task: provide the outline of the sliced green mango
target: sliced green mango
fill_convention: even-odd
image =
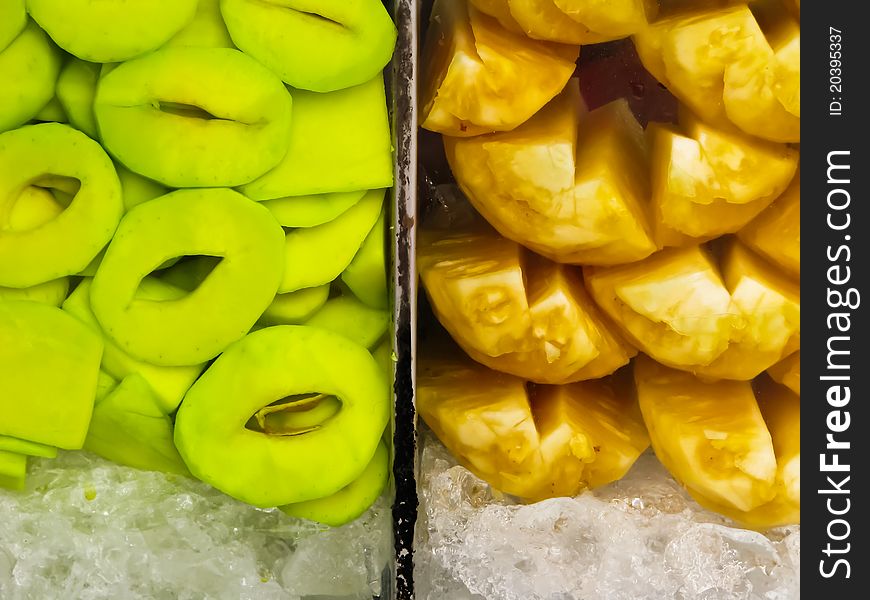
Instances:
[[[146,380],[140,374],[133,374],[124,378],[119,385],[95,406],[84,447],[87,450],[119,464],[145,470],[190,475],[176,449],[173,440],[173,427],[171,419],[163,410],[161,400],[154,392]]]
[[[358,203],[334,220],[319,226],[292,230],[286,234],[285,246],[286,258],[283,280],[279,288],[279,293],[291,292],[305,288],[320,286],[335,280],[350,263],[374,225],[377,221],[383,202],[384,189],[369,191]]]
[[[137,174],[124,167],[123,165],[116,164],[118,176],[121,184],[123,201],[127,211],[143,203],[167,194],[171,190],[157,182]]]
[[[27,461],[26,456],[10,452],[0,450],[0,488],[6,488],[14,490],[18,490],[23,489],[26,476],[26,465]]]
[[[375,359],[381,366],[388,377],[392,378],[394,361],[391,340],[388,338],[384,338],[381,342],[372,352],[372,354]]]
[[[57,455],[57,448],[50,446],[7,436],[0,436],[0,452],[12,453],[27,456],[34,456],[46,458],[55,458]]]
[[[373,307],[385,309],[388,305],[386,241],[386,207],[384,207],[377,222],[366,238],[353,260],[344,271],[341,276],[342,280],[361,301]]]
[[[241,188],[242,193],[255,200],[267,200],[294,196],[386,188],[393,185],[393,168],[391,137],[383,77],[379,75],[367,83],[341,91],[324,94],[291,89],[293,100],[293,120],[290,127],[289,146],[286,155],[274,169]]]
[[[101,78],[93,105],[103,145],[130,170],[171,187],[234,187],[253,181],[277,165],[287,153],[293,100],[276,76],[254,60],[235,49],[217,48],[173,47],[163,49],[123,63]]]
[[[158,366],[136,358],[122,350],[109,336],[104,336],[105,347],[102,358],[102,375],[121,381],[132,374],[139,374],[148,382],[159,400],[160,408],[168,414],[175,410],[181,402],[184,395],[205,367],[205,362],[189,366]],[[63,304],[63,309],[80,320],[93,330],[102,335],[102,330],[98,321],[92,310],[90,299],[92,279],[84,279]],[[175,300],[184,296],[184,291],[153,277],[147,277],[142,282],[136,293],[136,299],[159,302]],[[115,382],[106,382],[106,386],[111,389]]]
[[[25,301],[0,301],[0,434],[65,449],[79,449],[84,441],[93,406],[103,345],[99,335],[75,318],[60,309],[40,303]]]
[[[50,122],[67,123],[68,119],[67,115],[62,105],[56,95],[46,103],[34,117],[33,120],[39,122]]]
[[[33,119],[54,96],[56,80],[61,67],[60,53],[56,49],[47,35],[33,22],[29,22],[22,32],[0,52],[0,132],[14,129]]]
[[[279,223],[284,227],[294,228],[311,227],[326,223],[338,217],[360,201],[364,197],[366,190],[359,191],[286,197],[272,200],[263,201],[263,205],[267,207]]]
[[[296,87],[324,92],[350,87],[364,82],[379,74],[391,58],[397,35],[397,31],[381,0],[221,0],[221,10],[232,39],[237,46],[280,75],[285,82]]]
[[[193,19],[198,0],[99,1],[89,0],[26,0],[28,11],[33,19],[50,35],[61,48],[81,59],[96,62],[124,61],[151,51],[161,46]]]
[[[98,131],[93,109],[93,105],[101,68],[100,64],[72,58],[66,64],[61,71],[57,83],[56,94],[69,119],[69,123],[95,140],[98,136]]]
[[[27,17],[24,0],[3,0],[0,4],[0,53],[17,37],[27,24]]]
[[[389,479],[389,454],[383,441],[378,446],[374,456],[365,470],[359,477],[342,489],[327,497],[278,507],[288,515],[322,523],[335,527],[349,523],[363,514],[381,494]]]
[[[101,369],[99,373],[95,398],[95,405],[99,403],[118,385],[118,381]]]
[[[275,326],[254,332],[229,347],[210,367],[188,392],[177,414],[175,432],[176,447],[193,475],[237,499],[259,507],[272,507],[325,497],[339,491],[362,474],[374,455],[390,413],[387,378],[367,350],[339,335],[315,327],[297,326]],[[288,435],[268,434],[245,427],[254,414],[277,400],[313,394],[336,397],[341,403],[341,409],[321,425],[309,431]]]
[[[82,271],[113,236],[123,210],[120,183],[111,161],[99,144],[80,132],[64,124],[45,123],[20,128],[0,135],[0,285],[12,287],[28,287]],[[29,185],[62,186],[74,182],[72,201],[65,210],[52,219],[33,229],[18,231],[9,231],[2,222],[10,205],[16,201],[22,189]]]
[[[19,300],[28,300],[42,303],[57,307],[59,307],[67,296],[69,288],[69,277],[64,277],[30,287],[24,288],[13,288],[0,286],[0,301],[16,299]]]
[[[165,47],[181,46],[200,47],[211,47],[234,48],[233,43],[222,17],[220,10],[220,0],[198,0],[196,13],[192,21],[187,25],[165,44]]]
[[[305,324],[309,326],[322,328],[341,335],[354,342],[367,348],[371,347],[381,339],[386,332],[389,324],[389,315],[387,311],[375,309],[361,302],[352,296],[342,296],[330,300],[312,317]]]
[[[303,323],[311,317],[324,306],[328,299],[330,291],[330,285],[326,284],[321,286],[303,289],[293,292],[277,295],[258,322],[263,325],[290,325]]]

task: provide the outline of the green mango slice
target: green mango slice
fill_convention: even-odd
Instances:
[[[389,480],[389,453],[385,444],[381,442],[378,446],[375,454],[363,473],[355,480],[334,494],[323,498],[281,506],[280,510],[291,516],[318,522],[335,527],[351,522],[363,514],[381,494]]]
[[[84,445],[84,449],[122,465],[145,470],[165,472],[189,476],[188,471],[176,449],[173,440],[173,426],[170,417],[163,411],[160,400],[143,377],[137,373],[126,377],[96,405]]]
[[[254,60],[235,49],[175,47],[162,49],[140,58],[123,63],[102,78],[98,87],[94,110],[104,146],[130,170],[171,187],[234,187],[250,182],[270,170],[283,159],[288,149],[293,99],[278,78]]]
[[[0,4],[0,53],[18,36],[27,24],[27,17],[24,0],[3,0]]]
[[[236,46],[279,74],[285,82],[295,87],[320,92],[328,92],[358,85],[380,74],[391,58],[397,37],[397,31],[381,0],[221,0],[221,9],[228,29]]]
[[[384,338],[372,352],[372,354],[375,359],[381,366],[390,379],[392,379],[394,362],[391,340],[388,338]]]
[[[359,202],[334,220],[319,226],[292,230],[285,235],[285,269],[279,292],[285,293],[326,284],[336,279],[351,262],[368,234],[377,221],[384,198],[384,189],[369,191]]]
[[[128,211],[142,203],[149,201],[169,193],[170,189],[157,182],[137,174],[131,171],[120,164],[116,164],[116,168],[121,185],[122,190],[122,194],[125,210]]]
[[[282,277],[284,233],[267,209],[232,190],[216,188],[210,189],[179,190],[137,206],[124,216],[93,281],[90,292],[92,309],[105,334],[130,355],[152,364],[168,366],[196,365],[215,357],[226,347],[246,334],[273,300]],[[136,291],[146,276],[169,259],[191,255],[220,256],[222,260],[196,290],[177,300],[157,301],[136,298]]]
[[[277,326],[256,331],[229,347],[211,366],[188,392],[177,414],[175,432],[176,447],[193,475],[235,498],[259,507],[272,507],[320,498],[334,494],[362,474],[374,455],[390,413],[388,383],[384,374],[366,349],[338,335],[315,327],[295,326]],[[271,435],[245,428],[251,417],[265,406],[281,399],[312,394],[336,397],[341,403],[341,409],[321,425],[307,432],[287,435]]]
[[[20,34],[0,52],[0,132],[14,129],[33,119],[54,96],[56,80],[61,67],[61,57],[46,34],[33,22],[29,22]]]
[[[214,269],[221,261],[223,257],[215,256],[193,256],[185,258],[160,274],[160,279],[176,287],[189,292],[194,291],[211,273]]]
[[[303,289],[285,294],[278,294],[257,323],[265,326],[276,325],[291,325],[303,323],[314,315],[317,311],[321,309],[327,301],[330,293],[330,285],[326,284],[321,286]]]
[[[72,57],[66,64],[61,71],[57,81],[56,94],[67,116],[70,124],[95,140],[98,136],[98,131],[93,106],[101,65]]]
[[[387,270],[386,245],[386,207],[384,207],[377,222],[368,235],[354,258],[341,275],[342,280],[358,299],[372,307],[386,309],[388,305]]]
[[[0,306],[0,434],[65,449],[79,449],[84,441],[93,406],[103,345],[100,337],[85,325],[60,309],[43,304],[25,301],[1,301]]]
[[[15,490],[23,489],[26,476],[26,465],[27,461],[26,456],[10,452],[0,450],[0,488],[5,488]]]
[[[84,134],[66,125],[54,123],[46,123],[24,127],[0,134],[0,285],[11,287],[28,287],[77,273],[84,269],[112,237],[123,211],[120,184],[110,159],[99,145]],[[8,230],[2,220],[25,187],[39,184],[44,178],[46,186],[63,185],[64,181],[75,181],[78,189],[68,207],[54,218],[33,229],[22,231]]]
[[[164,47],[173,47],[177,46],[234,48],[233,43],[222,17],[220,10],[220,0],[198,0],[197,9],[193,20],[166,43]]]
[[[241,188],[242,193],[257,201],[294,196],[386,188],[391,187],[393,182],[392,146],[383,79],[380,75],[370,81],[355,87],[328,94],[291,90],[294,102],[293,119],[290,129],[288,149],[283,159],[274,169]]]
[[[353,296],[342,296],[330,300],[312,317],[305,324],[309,326],[322,328],[343,336],[357,344],[367,348],[371,347],[383,337],[389,325],[389,313],[385,310],[375,309],[361,302]]]
[[[263,205],[267,207],[282,227],[295,228],[313,227],[333,220],[358,203],[364,197],[366,190],[350,192],[296,196],[263,201]]]
[[[192,20],[196,10],[197,0],[127,0],[123,1],[67,0],[26,0],[28,12],[62,49],[81,59],[93,62],[109,62],[124,61],[154,50],[162,45]]]
[[[160,408],[167,414],[173,412],[181,402],[184,395],[205,367],[205,363],[186,366],[161,366],[148,363],[132,356],[123,350],[108,336],[104,336],[104,349],[101,365],[105,375],[117,380],[121,380],[132,374],[140,374],[149,384],[159,401]],[[98,321],[91,308],[90,297],[92,280],[85,278],[63,304],[63,309],[102,335],[102,330]],[[153,277],[146,277],[137,290],[135,297],[139,300],[159,302],[177,300],[185,295],[184,291]],[[114,386],[113,382],[106,385]]]
[[[14,453],[19,455],[34,456],[46,458],[55,458],[57,455],[57,448],[50,446],[7,436],[0,436],[0,452]]]
[[[60,307],[64,300],[67,296],[70,282],[68,277],[64,277],[30,287],[24,288],[13,288],[0,286],[0,301],[7,300],[27,300],[42,303],[56,307]]]
[[[34,116],[33,120],[37,122],[49,122],[66,123],[68,122],[68,118],[62,105],[56,95]]]
[[[330,418],[339,412],[342,405],[340,400],[336,397],[323,394],[313,394],[308,397],[296,398],[264,407],[253,416],[256,423],[255,431],[262,432],[268,435],[299,435],[315,429],[322,425]]]
[[[95,397],[95,405],[102,401],[118,384],[118,381],[101,369],[98,376],[97,387]]]

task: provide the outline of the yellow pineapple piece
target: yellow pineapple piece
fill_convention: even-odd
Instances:
[[[699,494],[696,498],[700,504],[711,510],[722,513],[746,527],[761,530],[800,523],[800,398],[786,388],[765,378],[756,384],[756,397],[762,414],[771,436],[777,463],[775,486],[775,497],[769,502],[748,511],[738,510],[732,506],[719,504]]]
[[[584,111],[577,81],[572,81],[559,96],[525,124],[513,131],[468,139],[444,138],[445,150],[456,180],[477,210],[503,235],[557,262],[602,265],[626,263],[642,259],[656,250],[649,221],[648,155],[643,132],[623,99],[588,113]]]
[[[741,4],[717,8],[709,8],[673,15],[646,26],[635,34],[634,42],[644,66],[707,123],[724,127],[730,122],[749,134],[778,142],[796,142],[800,140],[800,117],[789,110],[794,110],[795,72],[799,90],[799,64],[794,59],[799,56],[799,36],[796,42],[787,35],[775,39],[772,47],[748,5]]]
[[[468,0],[470,4],[480,11],[490,16],[495,17],[504,28],[512,32],[519,33],[525,33],[522,28],[513,17],[510,9],[509,0]]]
[[[620,326],[626,338],[641,350],[661,362],[676,368],[692,370],[711,363],[726,351],[735,333],[745,322],[709,255],[699,245],[681,248],[667,249],[637,263],[612,267],[591,267],[584,269],[585,282],[594,300],[611,319]]]
[[[433,9],[430,26],[423,51],[423,85],[421,99],[421,125],[426,129],[454,136],[470,136],[496,131],[509,131],[523,123],[560,92],[575,70],[575,62],[579,54],[579,47],[536,40],[508,31],[494,18],[468,5],[467,0],[437,0]]]
[[[496,372],[470,362],[437,358],[421,360],[417,383],[416,407],[424,420],[460,463],[501,491],[522,497],[534,495],[530,486],[533,478],[539,475],[542,464],[539,436],[532,416],[524,381],[518,378]]]
[[[800,279],[800,176],[799,171],[785,192],[761,214],[738,233],[739,240],[775,264],[792,277]]]
[[[727,350],[710,364],[697,366],[694,370],[697,374],[708,377],[741,380],[750,380],[782,359],[800,348],[800,286],[782,274],[737,241],[732,241],[725,250],[722,260],[722,271],[726,287],[730,293],[734,305],[744,317],[743,325],[732,334],[732,341]]]
[[[738,132],[718,130],[702,123],[685,111],[681,115],[681,132],[670,126],[651,124],[648,128],[652,150],[651,186],[656,239],[660,245],[672,246],[701,241],[738,231],[763,210],[786,189],[796,170],[799,153],[787,146],[758,140]]]
[[[749,382],[721,381],[713,383],[705,382],[688,373],[667,368],[642,355],[635,361],[635,379],[640,407],[656,454],[667,469],[699,502],[706,501],[731,510],[747,512],[769,503],[777,493],[777,459],[773,442]]]
[[[636,352],[626,344],[588,296],[577,269],[532,256],[523,256],[520,246],[490,231],[466,232],[423,232],[418,255],[421,276],[435,314],[457,343],[475,360],[491,368],[541,383],[563,383],[601,377],[611,373],[627,363]]]
[[[559,386],[537,386],[530,389],[522,379],[493,371],[462,358],[430,358],[423,356],[418,378],[417,406],[423,419],[463,465],[501,491],[532,501],[559,496],[571,496],[622,477],[649,443],[637,406],[628,390],[620,389],[610,379]]]
[[[775,381],[785,386],[800,397],[800,350],[791,354],[778,363],[770,367],[767,371],[768,375]]]
[[[593,31],[586,25],[571,18],[558,8],[553,0],[505,0],[508,4],[512,16],[526,34],[531,38],[573,44],[591,44],[607,41],[616,38],[614,36],[602,35]]]
[[[653,19],[658,8],[655,0],[554,0],[555,5],[564,13],[574,20],[584,25],[594,32],[603,36],[610,36],[610,39],[617,39],[631,35],[645,26],[647,21]]]

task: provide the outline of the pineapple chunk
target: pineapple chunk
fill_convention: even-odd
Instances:
[[[495,19],[468,5],[466,0],[436,0],[423,52],[422,127],[452,136],[470,136],[497,131],[509,131],[523,123],[560,92],[575,70],[575,64],[580,47],[534,40],[507,30]]]
[[[520,246],[490,232],[452,232],[446,233],[423,232],[418,257],[421,275],[435,314],[457,343],[475,360],[491,368],[540,383],[557,384],[595,378],[610,374],[628,362],[635,352],[621,338],[587,295],[578,269],[533,256],[523,257]]]
[[[512,16],[510,7],[509,0],[469,0],[471,4],[480,11],[490,16],[495,17],[504,28],[512,32],[519,33],[525,33],[522,28]]]
[[[734,334],[744,322],[715,266],[705,251],[699,245],[665,250],[645,260],[633,264],[606,268],[589,267],[584,270],[586,285],[595,301],[613,321],[620,325],[629,342],[659,361],[676,368],[691,370],[711,363],[727,350]]]
[[[742,242],[775,264],[793,277],[800,279],[800,173],[798,172],[785,192],[771,205],[755,219],[739,232],[738,236]]]
[[[597,34],[604,36],[610,36],[606,39],[617,39],[631,35],[646,25],[647,19],[653,18],[657,9],[657,3],[653,0],[554,0],[555,5],[564,13],[576,21],[584,25]]]
[[[653,124],[648,128],[652,149],[651,185],[656,237],[659,245],[670,246],[699,241],[738,231],[763,210],[786,189],[797,168],[798,152],[786,146],[758,140],[737,132],[727,132],[705,125],[684,111],[680,118],[683,132],[678,132],[668,126]]]
[[[640,407],[656,454],[673,476],[685,486],[694,498],[715,503],[719,507],[745,512],[758,508],[773,500],[777,492],[777,459],[773,442],[756,400],[750,383],[729,381],[706,383],[689,373],[669,369],[642,355],[635,362],[635,379]]]
[[[768,375],[775,381],[785,386],[800,397],[800,351],[793,353],[775,365],[771,366],[767,371]]]
[[[799,89],[799,41],[788,35],[776,38],[772,47],[748,6],[741,4],[722,8],[714,8],[668,17],[641,29],[634,37],[636,48],[645,67],[706,122],[722,127],[731,122],[748,134],[779,142],[798,142],[800,138],[800,117],[794,113],[795,81]]]
[[[511,15],[529,37],[536,39],[547,40],[571,44],[593,44],[615,39],[613,36],[600,35],[591,31],[589,27],[571,18],[557,7],[553,0],[504,0],[509,6]]]
[[[722,513],[746,527],[761,530],[800,523],[800,399],[789,390],[765,378],[756,385],[756,395],[760,409],[771,436],[777,462],[775,486],[775,497],[769,502],[748,511],[736,510],[733,506],[719,504],[701,495],[695,496],[699,503],[711,510]]]
[[[733,333],[731,343],[726,351],[711,364],[698,366],[693,370],[699,375],[714,378],[749,380],[800,348],[800,287],[735,240],[727,247],[722,260],[722,269],[725,283],[734,304],[743,316],[744,326]]]
[[[503,235],[557,262],[576,264],[611,265],[641,260],[656,250],[647,213],[649,209],[648,156],[642,130],[623,99],[585,114],[576,79],[537,115],[514,131],[468,139],[444,138],[445,149],[453,174],[475,208]]]
[[[466,360],[437,358],[422,361],[418,383],[417,406],[424,420],[461,463],[499,490],[529,500],[575,495],[586,489],[606,484],[623,476],[650,443],[637,407],[631,395],[608,379],[560,386],[539,386],[529,390],[522,379],[497,373]]]

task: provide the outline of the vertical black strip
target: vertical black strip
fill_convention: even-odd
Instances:
[[[868,269],[868,180],[870,173],[867,148],[868,120],[867,68],[868,44],[866,26],[863,21],[865,2],[837,1],[802,3],[802,60],[804,108],[802,112],[802,236],[803,287],[802,396],[802,586],[808,598],[866,598],[869,575],[864,560],[870,540],[866,524],[868,467],[860,457],[866,456],[868,372],[865,350],[867,327],[865,300],[870,301],[865,274]]]
[[[418,505],[415,474],[416,454],[416,417],[414,405],[414,371],[416,328],[416,275],[415,258],[417,105],[416,100],[417,14],[415,0],[394,0],[394,15],[398,30],[398,42],[393,64],[393,124],[395,133],[396,181],[394,194],[393,251],[395,343],[394,397],[396,410],[394,420],[394,464],[395,498],[393,509],[396,580],[393,598],[400,600],[412,600],[414,596],[413,567],[413,539]]]

